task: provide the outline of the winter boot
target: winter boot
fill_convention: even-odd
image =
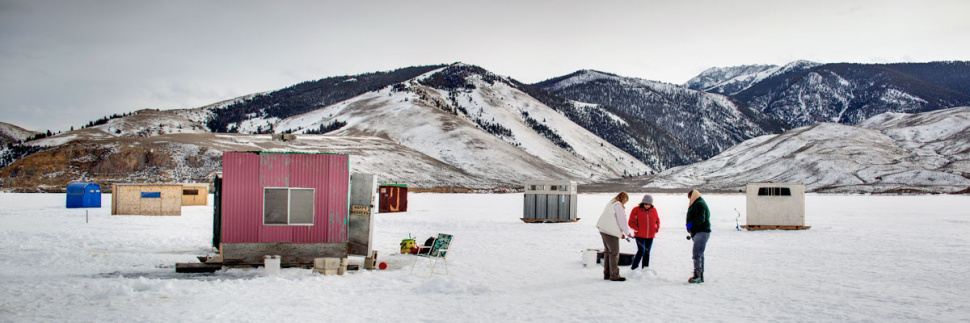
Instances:
[[[689,279],[688,282],[691,283],[703,283],[703,274],[701,271],[697,270],[694,271],[694,276]]]

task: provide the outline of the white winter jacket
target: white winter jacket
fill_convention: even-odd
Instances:
[[[626,212],[622,204],[618,201],[613,201],[605,207],[597,223],[597,227],[600,232],[616,237],[631,236],[632,234],[627,224],[626,216]]]

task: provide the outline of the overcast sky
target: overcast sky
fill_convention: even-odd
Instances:
[[[92,1],[0,0],[0,120],[32,130],[66,130],[107,115],[149,108],[166,109],[195,107],[247,94],[282,88],[299,82],[335,76],[390,70],[409,66],[461,62],[481,66],[489,71],[531,83],[588,68],[627,76],[681,84],[708,68],[752,64],[782,64],[801,59],[824,63],[839,62],[875,63],[970,60],[970,1],[817,0],[713,1],[613,1],[609,0],[565,1],[492,0],[470,1],[393,0],[383,1]]]

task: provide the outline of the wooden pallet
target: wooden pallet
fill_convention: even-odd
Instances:
[[[580,220],[580,218],[577,218],[573,220],[569,220],[549,219],[537,219],[519,218],[523,221],[527,223],[561,223],[572,222],[576,222]]]
[[[811,226],[782,225],[742,225],[741,227],[746,229],[750,231],[761,230],[806,230],[811,228]]]

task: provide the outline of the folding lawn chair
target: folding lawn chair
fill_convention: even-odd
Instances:
[[[435,268],[438,261],[443,262],[446,270],[444,275],[448,275],[448,267],[446,258],[453,236],[449,234],[443,234],[439,233],[433,242],[430,248],[426,253],[420,250],[412,265],[411,273],[413,276],[415,265],[419,258],[427,258],[429,261],[430,273],[429,278],[435,274]]]

